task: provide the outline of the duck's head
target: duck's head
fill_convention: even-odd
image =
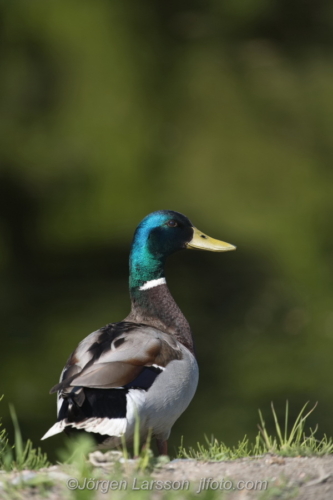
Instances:
[[[131,287],[141,286],[146,281],[160,278],[164,276],[164,266],[165,260],[168,256],[177,251],[183,249],[198,249],[217,252],[222,252],[236,249],[236,247],[228,243],[211,238],[197,229],[186,216],[174,211],[166,210],[162,210],[151,213],[142,220],[138,226],[135,232],[132,244],[130,262],[130,277]]]

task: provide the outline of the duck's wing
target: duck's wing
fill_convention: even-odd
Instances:
[[[123,322],[109,325],[91,334],[83,340],[69,358],[60,378],[60,382],[51,389],[51,393],[58,391],[58,420],[41,439],[45,439],[68,428],[81,429],[101,435],[114,436],[120,436],[125,432],[129,416],[133,411],[134,406],[143,404],[145,391],[149,390],[158,376],[172,360],[182,359],[182,351],[176,339],[169,335],[146,325],[127,322]]]
[[[117,388],[127,386],[137,379],[143,370],[148,367],[156,367],[163,370],[172,359],[181,359],[181,351],[178,343],[173,337],[146,325],[123,322],[121,323],[111,324],[93,333],[83,340],[69,358],[63,372],[60,382],[52,388],[50,392],[65,391],[73,387],[83,387],[104,389]]]

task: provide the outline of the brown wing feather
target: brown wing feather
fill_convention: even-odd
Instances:
[[[161,348],[161,341],[156,338],[152,338],[142,344],[139,338],[136,339],[130,338],[127,345],[126,341],[117,349],[109,351],[108,356],[103,356],[95,363],[85,369],[72,380],[70,386],[81,386],[99,388],[111,388],[120,387],[129,383],[137,377],[144,367],[154,364],[156,358],[160,352]]]
[[[143,367],[138,365],[133,365],[121,362],[103,363],[96,365],[92,365],[91,369],[85,371],[77,377],[73,379],[70,385],[73,386],[79,386],[95,388],[114,388],[121,387],[127,384],[137,377],[142,370]]]
[[[51,389],[51,393],[71,387],[78,386],[100,388],[112,388],[121,387],[133,381],[146,366],[157,365],[164,367],[173,359],[181,359],[181,352],[177,341],[171,336],[146,325],[133,325],[131,330],[126,323],[126,330],[118,335],[112,334],[111,338],[105,338],[105,331],[101,333],[100,337],[93,336],[91,344],[85,339],[69,359],[67,367],[71,366],[68,374],[65,371],[65,376],[62,381]],[[80,358],[84,358],[85,364],[82,369],[82,362]],[[73,370],[74,366],[79,369],[77,373]]]

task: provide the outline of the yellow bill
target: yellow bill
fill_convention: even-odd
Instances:
[[[210,251],[219,252],[234,250],[236,249],[236,246],[210,237],[200,231],[194,227],[193,230],[193,237],[191,241],[187,244],[187,248],[194,249],[198,249]]]

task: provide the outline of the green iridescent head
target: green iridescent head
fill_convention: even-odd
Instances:
[[[213,251],[225,251],[235,249],[234,246],[211,238],[197,230],[186,216],[174,211],[166,210],[162,210],[151,213],[142,220],[135,232],[131,248],[130,259],[130,288],[135,288],[140,287],[146,282],[164,277],[164,267],[166,258],[173,253],[179,250],[189,248],[195,248]]]

